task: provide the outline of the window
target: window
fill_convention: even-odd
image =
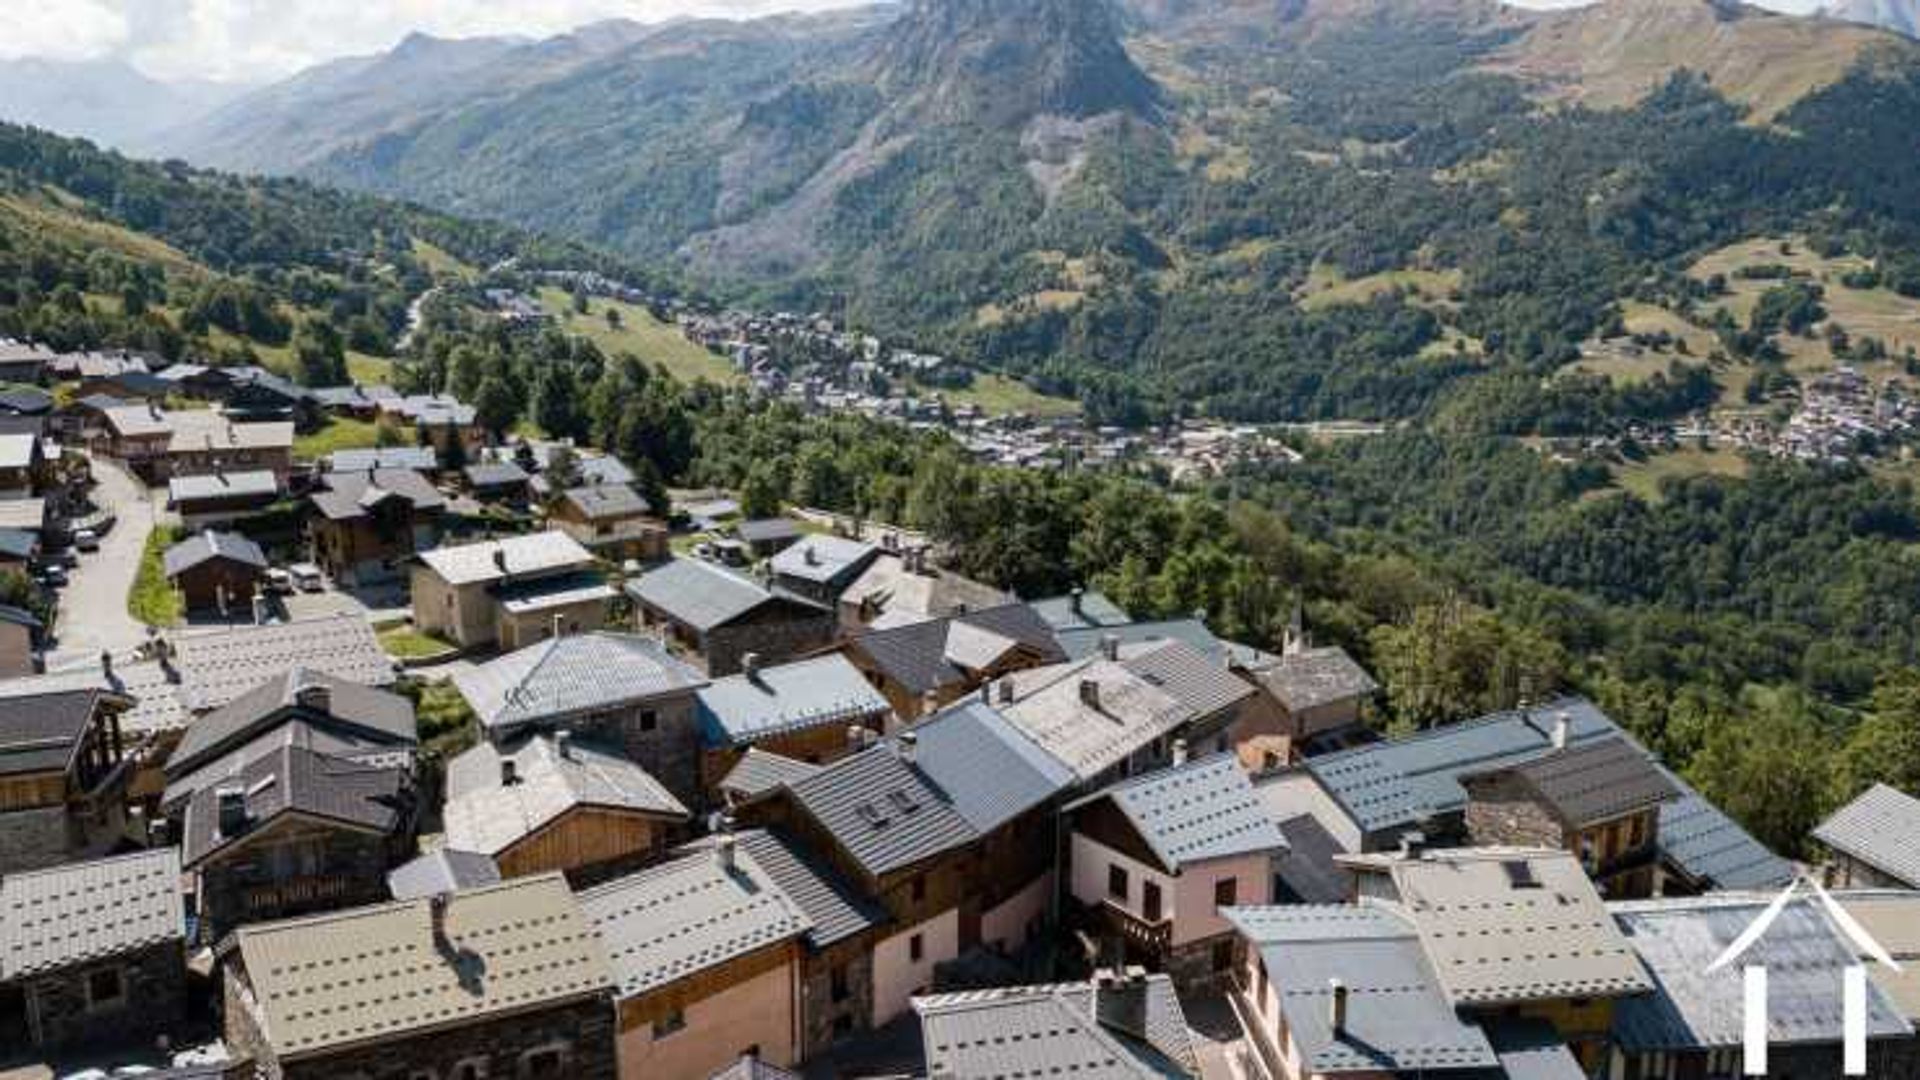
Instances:
[[[686,1028],[686,1018],[683,1010],[677,1009],[653,1022],[653,1038],[660,1039],[676,1034]]]
[[[1162,900],[1161,889],[1157,883],[1152,881],[1143,881],[1142,898],[1142,918],[1149,923],[1158,923],[1162,917]]]
[[[910,894],[913,902],[923,902],[927,895],[926,880],[924,875],[917,875],[910,882]]]
[[[1129,878],[1126,870],[1118,865],[1109,866],[1108,883],[1108,893],[1110,897],[1124,902],[1129,898],[1130,894]]]
[[[913,934],[909,940],[909,956],[910,962],[918,963],[924,958],[924,942],[922,934]]]
[[[850,978],[848,969],[846,964],[834,964],[830,970],[830,1000],[835,1003],[841,1003],[847,1000],[851,995]]]
[[[117,968],[103,968],[90,973],[87,980],[88,1002],[90,1007],[96,1009],[114,1007],[124,1004],[126,993],[121,970]]]
[[[1226,878],[1216,882],[1214,886],[1214,902],[1217,907],[1229,907],[1237,904],[1237,878]]]
[[[1628,837],[1627,844],[1629,849],[1636,850],[1643,846],[1646,842],[1646,819],[1644,815],[1637,815],[1628,821]]]
[[[457,1063],[449,1075],[449,1080],[487,1080],[489,1072],[487,1060],[483,1058],[470,1058]]]
[[[562,1076],[567,1066],[567,1049],[563,1046],[548,1046],[529,1051],[521,1056],[518,1070],[519,1080],[543,1080]]]
[[[640,716],[639,724],[641,732],[648,733],[656,731],[658,727],[658,713],[654,710],[643,710]]]

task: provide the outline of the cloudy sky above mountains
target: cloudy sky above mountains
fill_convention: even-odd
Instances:
[[[154,78],[258,82],[279,78],[329,58],[383,51],[414,30],[447,37],[514,34],[538,37],[559,33],[595,20],[620,17],[652,22],[682,15],[747,17],[796,10],[824,10],[865,0],[352,0],[0,0],[0,59],[35,57],[64,60],[125,60]],[[1767,6],[1807,11],[1815,0],[1765,0]],[[1528,0],[1530,6],[1568,6],[1581,0]]]

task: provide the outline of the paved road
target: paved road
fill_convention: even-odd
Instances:
[[[52,670],[95,658],[105,649],[121,656],[144,642],[147,630],[127,613],[127,599],[138,570],[140,559],[156,521],[155,503],[146,488],[117,465],[96,457],[91,468],[97,481],[93,496],[97,505],[114,510],[117,521],[102,540],[99,552],[79,554],[79,567],[71,572],[71,584],[61,592],[57,625],[58,642],[46,665]]]

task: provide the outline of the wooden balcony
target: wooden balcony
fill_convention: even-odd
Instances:
[[[1154,923],[1147,922],[1109,901],[1102,903],[1100,910],[1107,924],[1131,950],[1155,956],[1163,956],[1171,949],[1172,925],[1170,918]]]

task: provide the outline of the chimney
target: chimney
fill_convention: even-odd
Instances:
[[[551,636],[556,640],[564,636],[565,630],[564,615],[556,613],[551,620]]]
[[[115,678],[112,653],[103,649],[100,656],[103,679],[109,686],[118,686]]]
[[[737,841],[731,831],[723,831],[717,838],[715,844],[715,850],[717,861],[723,872],[733,873],[737,868],[736,849]]]
[[[452,956],[453,950],[447,928],[447,917],[451,896],[445,893],[437,893],[429,897],[429,911],[432,938],[436,949],[443,955]]]
[[[741,664],[743,672],[750,680],[756,680],[760,673],[762,662],[761,655],[757,652],[750,651],[743,654],[741,658]]]
[[[1349,1004],[1349,989],[1339,978],[1329,979],[1329,1024],[1332,1032],[1336,1038],[1344,1038],[1347,1032]]]
[[[819,557],[816,549],[809,544],[803,551],[804,562],[808,567],[819,566]]]
[[[1424,847],[1426,840],[1425,834],[1416,830],[1400,834],[1398,852],[1400,859],[1409,860],[1416,858]]]
[[[1101,708],[1099,683],[1095,680],[1090,678],[1082,678],[1079,683],[1079,698],[1082,704],[1097,711]]]
[[[224,838],[236,837],[245,831],[249,818],[246,802],[246,792],[240,788],[220,788],[216,794],[219,835]]]
[[[1008,705],[1013,704],[1016,697],[1016,685],[1011,677],[1003,677],[997,682],[1000,703]]]
[[[1102,656],[1109,661],[1117,661],[1119,657],[1119,651],[1120,641],[1118,636],[1114,634],[1104,634],[1100,640],[1100,648]]]
[[[563,760],[569,761],[573,760],[573,736],[571,730],[561,730],[556,732],[554,739],[554,745],[557,756]]]
[[[1084,588],[1074,586],[1069,595],[1070,611],[1076,615],[1081,615],[1083,611]]]
[[[501,784],[503,788],[516,786],[519,782],[516,760],[509,757],[502,757],[500,761],[500,768]]]
[[[857,752],[865,748],[868,729],[861,725],[856,724],[848,726],[847,733],[847,742],[850,751]]]
[[[897,739],[898,754],[901,760],[908,764],[913,764],[916,756],[918,736],[916,732],[910,730],[900,733]]]
[[[1182,738],[1177,738],[1172,742],[1171,757],[1171,762],[1174,767],[1184,766],[1189,761],[1189,747],[1187,741]]]
[[[1567,712],[1561,711],[1555,715],[1551,734],[1552,744],[1555,750],[1565,750],[1569,745],[1571,733],[1571,718]]]
[[[499,573],[503,575],[508,573],[508,562],[506,553],[503,547],[496,547],[492,554],[493,561]]]
[[[296,672],[294,676],[296,683],[294,699],[299,706],[323,713],[330,713],[331,700],[330,687],[318,681],[299,682],[305,673]]]

